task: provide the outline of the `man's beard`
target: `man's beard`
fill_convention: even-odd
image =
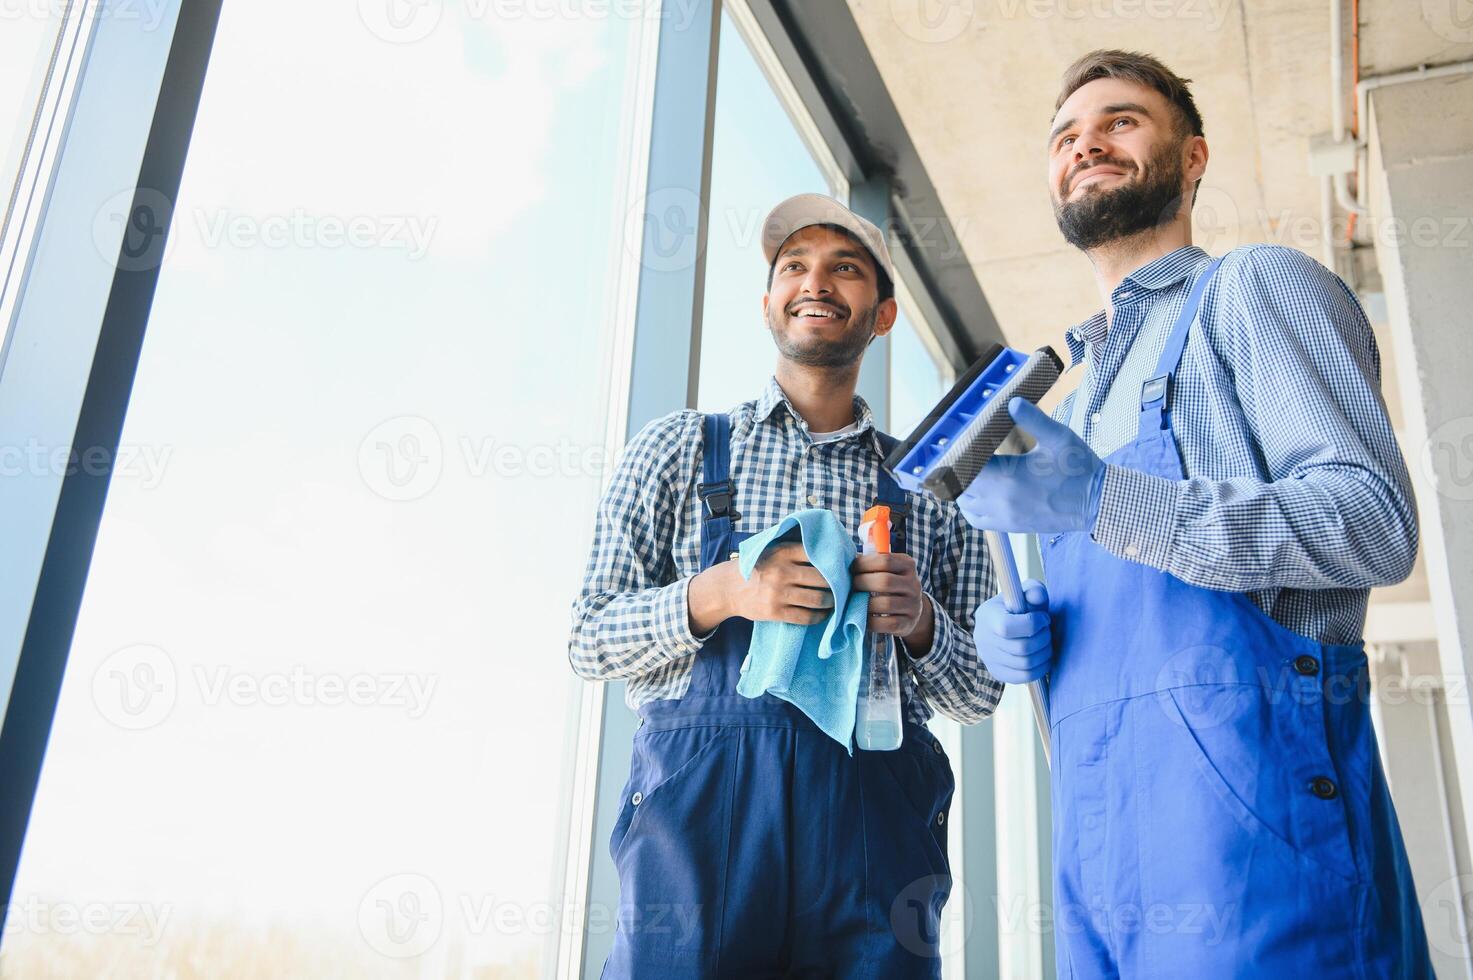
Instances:
[[[1176,216],[1181,206],[1184,169],[1180,143],[1170,143],[1160,148],[1150,159],[1142,172],[1126,162],[1111,159],[1095,161],[1091,166],[1108,165],[1127,171],[1127,178],[1114,188],[1088,190],[1077,199],[1055,201],[1054,212],[1059,228],[1068,242],[1081,250],[1089,250],[1170,223]],[[1079,174],[1088,175],[1088,168],[1069,175],[1071,183]],[[1133,169],[1138,171],[1134,178],[1129,173]]]
[[[814,338],[803,344],[796,340],[782,325],[789,317],[785,310],[769,308],[768,325],[781,354],[792,362],[814,367],[833,368],[850,366],[861,358],[873,335],[878,313],[878,302],[862,313],[849,315],[849,329],[835,339]]]

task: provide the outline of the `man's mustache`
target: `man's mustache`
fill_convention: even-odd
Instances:
[[[802,306],[816,306],[826,308],[842,316],[848,317],[850,311],[845,307],[826,300],[810,299],[805,299],[794,302],[784,311],[790,316],[796,316],[798,308]]]

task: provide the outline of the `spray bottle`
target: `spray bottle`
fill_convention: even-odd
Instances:
[[[863,750],[894,750],[900,747],[902,739],[901,701],[898,668],[892,636],[869,629],[866,634],[856,716],[856,744]],[[864,514],[859,530],[864,554],[890,554],[890,509],[885,506],[874,506]]]

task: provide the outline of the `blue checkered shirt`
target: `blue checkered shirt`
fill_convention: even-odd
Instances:
[[[1259,608],[1288,629],[1324,643],[1353,643],[1361,638],[1370,588],[1400,581],[1410,574],[1417,547],[1417,524],[1408,474],[1380,393],[1380,360],[1371,329],[1355,295],[1338,277],[1296,249],[1252,244],[1229,252],[1207,290],[1173,382],[1169,409],[1186,479],[1173,480],[1112,466],[1107,468],[1094,540],[1119,557],[1150,565],[1200,587],[1246,593]],[[1151,262],[1126,277],[1110,296],[1114,314],[1108,325],[1103,310],[1066,334],[1073,362],[1086,365],[1081,387],[1056,411],[1102,458],[1136,438],[1141,386],[1151,376],[1194,279],[1211,259],[1202,249],[1189,245]]]
[[[573,606],[569,658],[576,673],[587,679],[629,679],[625,702],[633,709],[649,701],[682,697],[688,687],[692,668],[704,638],[691,634],[687,602],[688,583],[700,570],[701,503],[696,492],[702,473],[703,445],[702,415],[685,409],[648,423],[626,448],[598,508],[594,542],[582,589]],[[882,453],[869,407],[855,398],[856,430],[817,444],[774,377],[760,396],[731,410],[731,473],[738,532],[757,532],[806,507],[828,507],[854,535],[863,512],[875,503]],[[908,551],[916,560],[919,578],[935,614],[934,644],[923,658],[901,657],[903,706],[908,719],[924,725],[935,709],[963,723],[975,723],[991,713],[1003,689],[980,661],[972,635],[975,608],[997,590],[982,534],[967,525],[955,504],[909,493]]]

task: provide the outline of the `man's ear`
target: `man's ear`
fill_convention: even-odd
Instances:
[[[1187,158],[1185,162],[1186,176],[1194,183],[1202,178],[1205,174],[1209,155],[1208,144],[1204,137],[1194,136],[1189,139]]]
[[[896,300],[892,297],[882,301],[877,310],[876,321],[874,331],[874,336],[884,336],[891,332],[898,317],[898,305]]]
[[[768,324],[768,313],[770,298],[770,293],[764,293],[762,299],[762,314],[763,312],[762,322],[765,329]]]

